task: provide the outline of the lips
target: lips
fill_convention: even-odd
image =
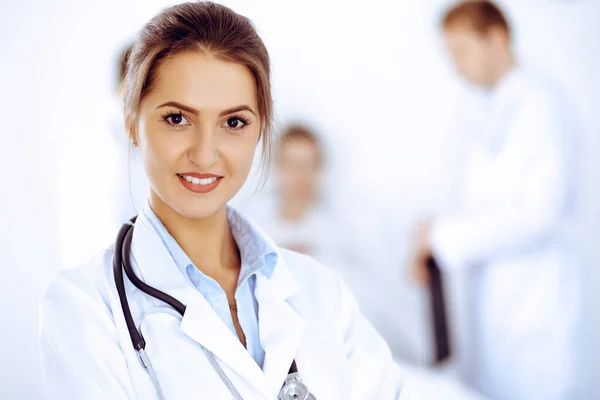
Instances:
[[[212,174],[183,173],[182,173],[177,175],[180,181],[185,188],[195,193],[207,193],[217,188],[221,181],[223,177]]]

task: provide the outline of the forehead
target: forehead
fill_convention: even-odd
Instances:
[[[446,39],[451,42],[472,42],[470,43],[480,42],[484,41],[484,36],[479,33],[473,28],[466,24],[456,23],[444,29],[444,35]]]
[[[444,35],[448,38],[458,38],[477,39],[479,36],[474,30],[466,26],[462,25],[454,25],[449,27],[444,30]]]
[[[170,57],[162,63],[157,72],[153,88],[145,100],[152,102],[171,101],[176,101],[200,110],[220,110],[242,105],[248,105],[256,110],[257,106],[256,84],[253,76],[249,69],[243,65],[219,59],[212,55],[201,52],[185,52]]]
[[[308,139],[304,138],[291,138],[293,139],[282,141],[280,148],[280,154],[285,157],[298,157],[311,156],[316,155],[319,149],[316,143]]]

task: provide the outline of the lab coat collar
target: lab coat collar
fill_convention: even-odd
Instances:
[[[271,398],[279,391],[300,345],[306,326],[306,320],[286,301],[299,292],[299,288],[289,269],[278,250],[277,264],[270,277],[264,274],[257,274],[255,294],[258,302],[260,340],[265,352],[265,361],[262,371],[238,339],[230,330],[186,276],[182,273],[145,215],[141,212],[135,225],[132,241],[132,258],[140,278],[150,285],[174,297],[186,306],[186,311],[182,319],[180,328],[183,333],[212,352],[217,358]],[[157,299],[154,304],[164,306]]]
[[[511,121],[516,110],[517,103],[515,100],[522,88],[524,69],[520,66],[515,64],[504,76],[490,93],[486,101],[488,110],[483,131],[480,135],[485,147],[492,154],[496,154],[501,148],[506,138],[507,131],[504,126],[505,121]]]

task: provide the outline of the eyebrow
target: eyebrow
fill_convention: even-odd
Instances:
[[[199,115],[199,110],[189,106],[187,106],[181,103],[173,101],[169,101],[158,106],[156,109],[169,106],[178,108],[187,112],[195,115]],[[246,105],[242,105],[234,107],[220,112],[219,115],[221,117],[234,113],[242,111],[248,111],[256,116],[256,114],[250,106]]]

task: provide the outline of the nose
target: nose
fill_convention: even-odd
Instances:
[[[195,135],[189,151],[189,157],[191,161],[199,167],[200,171],[208,171],[218,160],[218,136],[216,131],[211,127],[205,127],[203,128],[199,128]]]

